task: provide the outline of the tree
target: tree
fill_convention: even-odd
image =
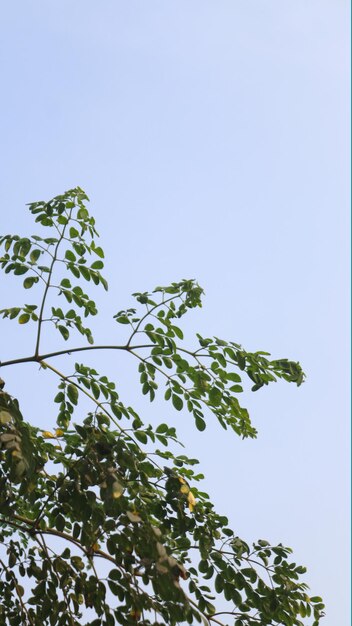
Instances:
[[[3,318],[34,325],[34,353],[0,363],[3,370],[25,363],[39,365],[37,396],[46,376],[57,376],[58,386],[51,430],[43,431],[23,418],[19,404],[1,379],[0,406],[0,536],[3,547],[0,562],[1,623],[12,625],[70,625],[111,626],[121,624],[227,623],[242,626],[279,624],[300,626],[307,616],[317,626],[324,607],[320,597],[308,597],[306,584],[299,579],[306,569],[289,561],[291,549],[260,540],[250,546],[229,528],[227,518],[216,513],[208,496],[196,486],[202,475],[194,469],[198,461],[173,451],[178,440],[175,429],[167,424],[145,425],[135,410],[121,401],[114,382],[88,365],[73,361],[89,351],[110,350],[137,361],[142,393],[152,401],[162,385],[165,399],[178,411],[188,412],[199,431],[205,430],[207,414],[212,413],[223,427],[243,437],[256,437],[256,431],[238,399],[243,375],[251,378],[253,392],[279,378],[300,385],[305,377],[299,364],[286,359],[270,360],[267,352],[248,353],[237,343],[197,335],[197,348],[186,348],[179,322],[189,309],[201,306],[202,289],[191,279],[134,295],[138,307],[116,312],[115,322],[123,326],[124,338],[122,345],[96,345],[86,319],[98,313],[96,302],[85,292],[84,281],[107,289],[107,282],[102,275],[104,252],[98,244],[95,222],[86,209],[87,197],[79,187],[48,201],[28,205],[41,233],[27,237],[7,235],[0,239],[4,252],[0,260],[3,271],[21,277],[25,290],[36,289],[39,295],[35,303],[0,310]],[[68,345],[44,355],[41,350],[42,333],[51,324]],[[64,354],[71,370],[60,371],[52,364]],[[71,345],[71,337],[78,332],[89,345]],[[85,413],[86,398],[91,408]]]

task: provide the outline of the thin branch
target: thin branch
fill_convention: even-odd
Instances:
[[[38,356],[39,350],[41,332],[44,309],[49,288],[51,287],[50,282],[53,271],[54,266],[57,259],[58,250],[64,236],[65,231],[67,224],[65,224],[63,228],[54,250],[50,267],[42,300],[39,316],[38,322],[38,326],[35,350],[35,355]]]
[[[43,535],[35,537],[36,541],[45,553],[47,559],[52,569],[56,574],[60,575],[51,558],[49,554],[48,548]],[[67,595],[64,585],[61,588],[69,615],[72,626],[74,626],[75,622],[73,613],[72,613],[70,605],[70,601]],[[56,553],[54,552],[54,553],[56,557]]]
[[[108,412],[103,403],[99,402],[95,397],[82,387],[71,378],[66,376],[61,372],[49,364],[44,361],[40,361],[44,367],[49,369],[59,376],[62,380],[68,382],[73,385],[79,390],[83,393],[99,408],[106,414],[120,431],[120,432],[125,434],[130,439],[140,448],[139,444],[135,441],[133,437],[124,430],[116,420],[115,417]]]
[[[128,348],[130,345],[131,341],[136,333],[138,333],[140,327],[143,321],[156,309],[167,304],[167,303],[180,297],[180,294],[174,294],[174,295],[167,299],[155,305],[149,310],[142,317],[137,324],[130,337],[127,344]]]
[[[50,246],[47,246],[47,247],[41,244],[37,241],[33,239],[31,239],[31,241],[32,245],[37,247],[41,249],[44,253],[46,253],[52,258],[53,258],[53,254],[50,251]]]
[[[78,548],[90,559],[95,556],[103,558],[113,563],[117,567],[121,567],[112,556],[100,549],[97,549],[91,552],[82,545],[79,540],[64,532],[56,529],[48,528],[43,529],[36,527],[36,520],[31,520],[22,516],[14,514],[13,517],[27,524],[31,528],[26,528],[15,523],[8,519],[3,519],[2,523],[10,525],[32,536],[39,535],[39,536],[48,535],[56,536],[70,542]]]
[[[134,350],[141,349],[154,348],[156,344],[140,344],[131,346],[127,344],[123,345],[103,345],[86,346],[64,349],[39,355],[28,356],[1,362],[0,363],[0,367],[5,367],[11,365],[29,362],[37,362],[39,363],[44,360],[55,357],[65,355],[70,355],[74,353],[81,352],[99,350],[115,350],[124,351],[132,353]],[[182,352],[191,356],[197,361],[201,357],[212,357],[208,354],[203,354],[199,355],[195,352],[190,351],[184,348],[177,346],[177,351]]]
[[[225,624],[216,619],[211,619],[213,618],[209,615],[201,611],[200,611],[199,607],[196,602],[191,599],[193,598],[191,598],[185,594],[188,601],[191,604],[195,607],[199,614],[203,616],[209,623],[211,620],[218,624],[220,625],[218,626],[225,626]]]
[[[0,517],[0,523],[9,525],[16,529],[25,533],[29,533],[29,529],[22,526],[10,520],[2,520]],[[12,516],[18,519],[18,516],[14,515]]]
[[[253,620],[261,624],[261,619],[254,617],[256,616],[244,615],[243,613],[234,611],[233,612],[229,611],[221,611],[208,616],[208,619],[216,622],[217,620],[214,619],[214,616],[225,615],[230,615],[234,617],[236,616],[241,618],[242,620],[245,619],[246,621],[251,620]]]

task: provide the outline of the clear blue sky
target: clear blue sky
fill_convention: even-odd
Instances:
[[[180,428],[192,457],[197,455],[207,476],[206,486],[221,513],[227,513],[239,535],[252,541],[260,536],[294,547],[296,561],[306,564],[312,593],[324,596],[327,606],[326,626],[349,625],[349,324],[349,215],[349,3],[345,0],[216,0],[170,1],[13,0],[1,6],[1,232],[33,231],[24,206],[29,201],[48,198],[78,184],[88,192],[106,253],[111,292],[104,309],[108,314],[131,304],[129,293],[187,277],[196,277],[207,293],[204,308],[191,317],[186,329],[239,341],[249,350],[261,349],[299,360],[307,373],[307,383],[299,389],[281,383],[244,399],[259,430],[258,440],[241,442],[213,425],[201,436],[185,423],[187,417],[157,408]],[[33,388],[38,372],[23,368],[6,372],[7,389],[18,396],[29,417],[47,425],[40,398],[33,406]],[[1,341],[2,359],[17,355],[29,342],[27,329],[6,323]],[[9,280],[1,280],[1,304],[5,306],[22,302]],[[128,396],[135,394],[121,364],[108,359],[107,367],[115,371]],[[100,340],[110,339],[105,321],[96,332]]]

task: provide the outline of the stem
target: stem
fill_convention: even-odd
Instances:
[[[61,243],[64,237],[64,235],[67,224],[65,224],[63,228],[54,250],[46,284],[41,305],[38,322],[38,326],[36,343],[35,350],[35,356],[37,357],[39,353],[39,349],[43,316],[46,300],[50,286],[50,282],[53,271],[54,265],[57,259],[58,250]]]

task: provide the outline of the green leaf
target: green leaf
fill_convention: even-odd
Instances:
[[[207,560],[201,560],[199,563],[198,568],[200,572],[205,573],[207,572],[209,568],[209,564]]]
[[[226,376],[227,380],[235,382],[241,382],[241,376],[236,373],[230,372],[225,374],[227,375]]]
[[[181,411],[183,407],[183,401],[181,397],[175,394],[172,394],[172,403],[176,410]]]
[[[101,257],[99,258],[104,258],[104,253],[101,247],[94,247],[93,250],[97,256]]]
[[[71,553],[69,548],[65,548],[61,555],[61,558],[66,559],[70,558]]]
[[[252,568],[243,568],[241,571],[243,575],[251,581],[251,583],[254,583],[257,579],[258,576],[256,571]]]
[[[215,583],[214,585],[215,587],[215,591],[220,594],[223,590],[224,589],[224,585],[223,576],[219,574],[218,573],[215,579]]]
[[[104,279],[101,275],[100,277],[100,282],[103,286],[103,287],[106,292],[108,289],[108,283],[105,278]]]
[[[114,581],[118,581],[121,580],[121,574],[119,570],[115,569],[114,569],[109,572],[109,578]]]
[[[80,278],[80,271],[78,267],[74,265],[69,265],[68,267],[71,272],[76,278]]]
[[[197,416],[196,415],[195,420],[196,428],[200,431],[204,431],[206,427],[206,423],[205,422],[201,417]]]
[[[230,387],[230,391],[234,392],[235,393],[239,393],[243,392],[243,389],[241,385],[234,385]]]
[[[30,259],[31,263],[36,264],[36,263],[40,256],[42,252],[38,249],[33,249],[30,254]]]
[[[71,384],[70,383],[67,387],[67,395],[72,404],[77,405],[78,401],[78,396],[79,394],[78,389],[75,385]]]
[[[108,584],[111,591],[115,596],[119,596],[120,595],[121,587],[117,583],[112,580],[108,579]]]
[[[25,324],[29,321],[30,317],[30,315],[26,313],[24,313],[19,316],[18,321],[21,324]]]
[[[104,265],[104,263],[103,262],[98,260],[98,261],[93,262],[92,266],[91,264],[91,269],[98,270],[103,269]]]
[[[175,326],[172,326],[172,330],[174,331],[176,335],[179,339],[183,340],[184,336],[182,330],[179,328]]]
[[[145,444],[148,442],[148,438],[145,432],[141,431],[136,431],[135,430],[134,435],[138,441],[144,444]]]
[[[58,325],[57,327],[59,331],[65,340],[67,340],[69,337],[69,331],[66,327],[62,325]]]
[[[167,424],[163,423],[157,427],[155,432],[158,433],[164,433],[168,432],[169,428]]]
[[[23,283],[24,288],[27,289],[31,288],[33,285],[39,281],[39,277],[35,276],[31,276],[26,278]]]
[[[266,540],[262,539],[261,539],[259,540],[258,541],[258,545],[262,547],[266,547],[270,545],[270,542]]]
[[[212,387],[209,392],[209,401],[212,405],[217,406],[221,403],[222,398],[222,394],[220,390],[216,387]]]
[[[18,307],[13,307],[15,308],[8,309],[9,313],[9,317],[10,319],[14,319],[19,314],[21,309]],[[2,313],[3,313],[7,310],[3,310]]]
[[[90,281],[91,279],[90,269],[83,265],[80,265],[80,271],[85,280]]]
[[[100,395],[100,388],[98,384],[94,381],[92,381],[91,384],[91,388],[93,395],[95,399],[98,399]]]
[[[116,321],[121,324],[128,324],[130,323],[128,317],[124,316],[118,316],[120,317],[115,317]]]
[[[79,536],[81,531],[81,527],[80,527],[79,523],[75,522],[75,525],[74,523],[72,534],[75,539],[78,539]]]
[[[65,254],[65,258],[69,261],[71,262],[75,262],[76,261],[76,257],[72,250],[66,250]]]
[[[111,404],[111,410],[115,416],[116,417],[119,419],[121,419],[122,415],[122,413],[119,407],[113,404]]]
[[[15,264],[14,274],[17,275],[22,275],[26,273],[29,269],[29,268],[24,265],[20,264]]]
[[[65,519],[63,515],[62,514],[58,514],[55,519],[55,527],[56,527],[58,531],[62,532],[64,530],[65,526]]]

